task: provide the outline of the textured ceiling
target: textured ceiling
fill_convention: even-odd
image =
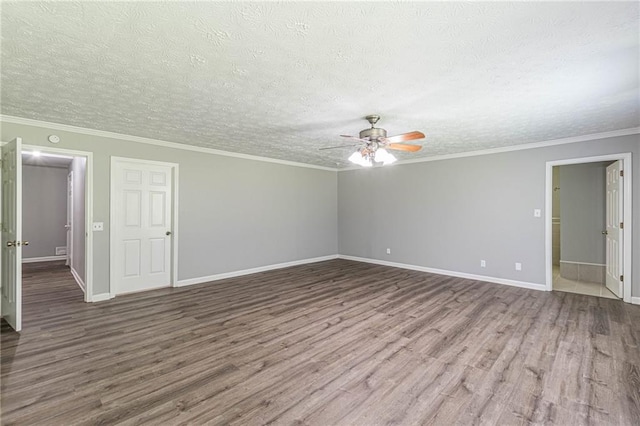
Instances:
[[[500,3],[296,2],[193,2],[3,2],[2,6],[2,113],[9,115],[331,167],[345,167],[350,149],[319,151],[319,147],[346,143],[338,134],[355,134],[368,125],[361,117],[373,113],[383,115],[379,125],[393,135],[418,129],[426,134],[423,150],[414,154],[400,153],[400,159],[446,154],[589,134],[639,126],[639,2]]]

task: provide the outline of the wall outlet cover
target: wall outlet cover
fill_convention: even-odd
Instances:
[[[486,267],[486,262],[485,260],[481,260],[480,262],[480,266],[484,268]]]
[[[67,247],[56,247],[55,250],[55,255],[57,256],[66,255],[67,253]]]
[[[94,222],[92,226],[92,230],[95,231],[103,231],[104,229],[104,223],[102,222]]]
[[[515,264],[515,270],[520,271],[522,270],[522,264],[518,262],[516,263]]]

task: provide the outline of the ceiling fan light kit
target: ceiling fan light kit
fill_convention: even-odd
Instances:
[[[423,133],[416,131],[411,132],[394,136],[388,138],[386,130],[381,128],[376,128],[375,125],[380,119],[380,115],[369,115],[364,118],[371,124],[371,128],[365,129],[359,132],[359,138],[348,135],[339,135],[360,142],[357,149],[348,159],[353,163],[365,167],[372,167],[374,162],[384,165],[388,165],[397,161],[396,157],[387,151],[387,149],[409,152],[414,152],[420,150],[422,146],[402,143],[402,142],[412,140],[421,139],[425,137]],[[319,148],[322,149],[332,149],[337,147]]]

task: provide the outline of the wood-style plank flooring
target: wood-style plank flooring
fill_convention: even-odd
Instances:
[[[640,425],[640,307],[613,300],[560,292],[549,293],[342,260],[332,260],[178,289],[166,289],[124,296],[103,303],[84,304],[81,292],[63,265],[26,266],[24,276],[24,331],[18,335],[2,324],[1,355],[2,423],[22,425],[122,424],[345,425],[489,424]]]

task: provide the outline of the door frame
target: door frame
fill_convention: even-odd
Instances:
[[[623,286],[623,301],[631,304],[632,262],[632,228],[633,224],[632,213],[632,153],[619,153],[605,155],[548,161],[546,163],[545,208],[545,256],[546,278],[546,291],[552,291],[553,278],[552,267],[552,206],[553,188],[552,175],[553,167],[567,165],[607,161],[621,161],[624,173],[623,182],[623,220],[624,224],[623,233],[623,273],[624,277]]]
[[[71,157],[83,157],[86,159],[85,170],[85,244],[85,293],[84,302],[93,302],[93,263],[94,265],[93,254],[94,250],[93,245],[93,233],[91,225],[93,221],[93,200],[94,196],[93,177],[93,153],[91,152],[52,147],[41,145],[23,145],[21,150],[26,151],[30,150],[44,153],[64,155]]]
[[[110,190],[110,200],[109,237],[110,241],[109,274],[109,291],[111,299],[116,297],[116,288],[115,284],[116,268],[116,262],[117,256],[115,243],[116,239],[115,219],[116,215],[115,206],[116,193],[115,176],[115,170],[118,162],[135,163],[149,165],[158,165],[168,167],[172,170],[171,176],[172,204],[171,209],[172,213],[171,234],[172,232],[171,245],[171,258],[170,265],[171,269],[170,278],[170,287],[176,287],[178,282],[178,217],[179,195],[179,164],[159,161],[115,156],[110,156],[110,176],[109,180]]]
[[[73,268],[73,239],[74,235],[73,230],[74,217],[73,213],[74,197],[75,197],[74,190],[74,186],[73,171],[70,171],[67,176],[67,221],[65,229],[67,230],[67,265]],[[85,223],[85,232],[87,227]]]

